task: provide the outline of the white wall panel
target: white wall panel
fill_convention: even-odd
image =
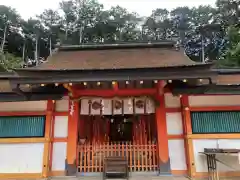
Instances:
[[[42,173],[43,158],[44,144],[42,143],[25,143],[23,144],[0,144],[0,173]]]
[[[18,111],[20,112],[23,111],[45,111],[47,108],[47,101],[26,101],[22,102],[1,102],[0,105],[0,111],[3,112],[9,112],[16,111],[14,112]]]
[[[57,116],[55,117],[54,130],[54,137],[60,138],[64,138],[68,136],[68,116]]]
[[[167,131],[169,135],[179,135],[183,134],[183,128],[182,121],[182,117],[180,111],[178,114],[178,112],[176,113],[166,113],[167,127]]]
[[[240,105],[240,96],[238,95],[230,95],[220,96],[212,96],[208,95],[210,96],[189,96],[189,105],[193,107],[197,107],[198,106],[202,107],[211,106],[231,106]]]
[[[185,151],[184,144],[184,140],[170,140],[168,141],[169,145],[169,154],[171,166],[172,171],[173,170],[187,170],[186,162]]]
[[[64,112],[68,111],[69,107],[69,100],[65,99],[61,100],[57,100],[56,103],[56,112]]]
[[[219,171],[225,172],[226,171],[233,171],[240,170],[240,166],[239,159],[237,155],[234,155],[228,156],[221,155],[217,157],[219,160],[227,164],[228,166],[224,165],[220,163],[218,163],[218,167]],[[230,139],[221,139],[217,140],[217,145],[219,148],[228,149],[240,149],[240,139],[234,139],[236,140]],[[231,166],[233,168],[230,168]],[[228,167],[229,165],[230,167]]]
[[[55,171],[65,170],[65,166],[66,154],[67,143],[65,142],[58,142],[53,144],[53,149],[52,170]]]
[[[181,106],[180,99],[178,96],[174,96],[170,93],[166,93],[164,94],[165,98],[165,106],[169,108],[174,107],[172,108],[176,107],[174,108],[179,107]]]
[[[215,148],[234,149],[240,149],[240,140],[220,139],[215,139],[211,140],[207,139],[203,139],[201,140],[193,140],[194,160],[195,160],[196,172],[207,172],[207,165],[206,156],[199,153],[204,151],[204,148]],[[219,172],[234,171],[238,171],[240,170],[240,166],[237,155],[218,155],[217,158],[218,159],[224,163],[217,163],[217,167]]]
[[[202,139],[200,140],[193,140],[193,144],[194,158],[195,162],[196,172],[207,172],[207,163],[205,155],[200,154],[199,152],[203,152],[204,150],[204,148],[217,148],[217,140],[213,139],[213,140]]]

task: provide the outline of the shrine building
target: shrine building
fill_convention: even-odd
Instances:
[[[195,62],[189,59],[181,48],[176,48],[173,41],[153,43],[115,44],[68,46],[61,46],[43,63],[35,67],[15,69],[13,73],[0,73],[0,178],[39,178],[55,176],[77,176],[100,175],[103,169],[103,161],[106,156],[123,156],[128,159],[129,169],[132,174],[140,172],[157,176],[165,175],[174,176],[206,177],[208,173],[206,158],[202,153],[205,148],[240,149],[240,69],[213,69],[214,64]],[[240,165],[238,159],[234,156],[220,156],[220,160],[229,162],[234,169],[226,165],[218,163],[219,176],[240,176]]]

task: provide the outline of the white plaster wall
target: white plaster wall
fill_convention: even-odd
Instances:
[[[42,173],[43,155],[44,148],[44,144],[42,143],[27,143],[23,144],[0,144],[0,173]]]
[[[218,163],[218,167],[219,171],[240,171],[240,164],[239,160],[238,155],[232,155],[230,156],[218,156],[218,158],[221,162],[222,161],[228,165],[230,165],[230,167],[227,166],[220,163]],[[218,140],[217,141],[217,145],[219,148],[230,149],[240,149],[240,139],[220,139]]]
[[[211,139],[213,140],[205,139],[199,139],[197,140],[193,140],[194,159],[195,161],[196,172],[207,172],[207,163],[205,155],[202,155],[198,152],[203,152],[204,150],[204,148],[216,148],[235,149],[240,149],[240,140],[220,139]],[[224,155],[218,155],[217,158],[218,159],[228,165],[229,166],[224,165],[221,163],[217,163],[218,170],[221,172],[232,171],[239,171],[240,169],[240,165],[239,160],[237,155],[232,155],[228,156]]]
[[[56,112],[64,112],[68,111],[69,107],[69,100],[68,99],[64,99],[62,100],[57,100],[56,103],[56,107],[55,108]]]
[[[52,166],[52,170],[55,171],[65,170],[65,163],[67,148],[67,143],[65,142],[57,142],[53,144],[53,153]]]
[[[217,148],[217,140],[204,140],[200,139],[202,140],[193,140],[193,144],[194,158],[196,170],[196,172],[207,172],[207,165],[206,158],[205,156],[200,154],[199,152],[203,152],[204,150],[204,148]]]
[[[217,106],[235,106],[240,105],[240,95],[227,95],[223,96],[223,95],[216,96],[212,96],[208,95],[210,96],[189,96],[189,105],[193,107],[198,107]]]
[[[184,140],[180,139],[182,140],[178,139],[180,140],[170,140],[168,141],[169,149],[169,153],[170,161],[171,165],[170,165],[172,170],[187,170],[186,162],[185,151],[184,144]]]
[[[174,96],[170,93],[166,93],[164,94],[165,98],[165,106],[168,108],[174,108],[181,107],[180,98],[178,96]]]
[[[23,111],[45,111],[47,107],[47,101],[25,101],[23,102],[1,102],[0,105],[0,112],[9,112],[16,111],[14,112],[18,111],[20,112]]]
[[[68,136],[68,116],[57,116],[55,117],[54,130],[54,137],[57,138],[64,138]]]
[[[179,135],[183,134],[183,128],[182,121],[182,117],[180,112],[175,112],[177,113],[166,113],[167,129],[168,134],[171,135]]]

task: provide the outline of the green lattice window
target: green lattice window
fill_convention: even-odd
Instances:
[[[44,137],[45,125],[45,116],[16,116],[12,117],[0,117],[0,138],[11,138],[30,137]]]
[[[213,112],[191,112],[192,132],[195,134],[201,134],[220,133],[239,133],[240,131],[240,112],[232,111],[217,111]]]

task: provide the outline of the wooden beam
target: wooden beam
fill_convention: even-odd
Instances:
[[[54,116],[68,116],[69,112],[68,111],[65,111],[61,112],[54,112]]]
[[[68,126],[68,132],[67,151],[67,156],[66,163],[67,175],[75,175],[77,168],[76,160],[77,156],[77,146],[78,130],[79,112],[79,103],[75,101],[69,100],[69,107]]]
[[[44,143],[44,147],[43,162],[43,168],[42,177],[44,178],[48,177],[49,167],[49,154],[50,146],[51,130],[52,120],[53,116],[54,106],[54,101],[50,100],[48,100],[47,105],[47,112],[45,126],[45,137],[47,141],[47,142]]]
[[[240,106],[211,106],[207,107],[189,107],[189,111],[195,112],[198,111],[196,112],[201,111],[206,111],[204,112],[209,111],[240,111]]]
[[[155,88],[151,88],[149,89],[121,89],[103,90],[76,90],[75,95],[75,96],[79,97],[86,96],[106,97],[123,96],[137,96],[150,95],[148,96],[154,95],[156,94],[156,90]]]
[[[158,147],[159,167],[160,175],[163,174],[161,175],[171,174],[170,161],[169,157],[168,142],[167,126],[166,117],[165,97],[164,96],[164,83],[165,82],[162,81],[158,82],[156,88],[156,92],[157,92],[155,96],[156,98],[159,102],[159,106],[157,107],[156,108],[156,119],[157,131]]]
[[[40,179],[42,178],[42,174],[40,173],[0,173],[0,179]]]
[[[182,97],[180,99],[182,112],[183,122],[184,131],[186,135],[191,134],[192,134],[191,116],[189,106],[189,99],[188,95],[182,95]]]
[[[168,139],[184,139],[184,135],[182,134],[178,135],[168,135]]]
[[[170,108],[166,108],[166,112],[168,113],[172,113],[181,112],[181,108],[175,107],[177,108],[172,107]]]
[[[12,111],[10,112],[0,112],[0,116],[46,116],[47,114],[47,112],[45,111]],[[68,113],[68,111],[63,111],[65,112],[53,112],[53,115],[56,116],[68,116],[69,111]]]
[[[0,138],[0,144],[8,144],[23,143],[43,143],[47,142],[47,139],[45,138]]]
[[[180,98],[181,106],[182,117],[183,131],[185,137],[184,140],[185,153],[186,157],[186,162],[188,171],[188,175],[191,177],[193,177],[195,174],[194,160],[193,147],[192,140],[187,138],[188,135],[193,133],[192,132],[191,119],[189,108],[189,100],[188,95],[184,95]]]
[[[60,100],[64,95],[64,93],[37,93],[29,92],[25,92],[25,93],[28,98],[27,100],[30,101],[36,101],[52,99],[55,100]],[[0,93],[0,102],[11,102],[22,101],[26,101],[26,98],[23,96],[19,95],[15,93]]]
[[[191,139],[240,139],[240,134],[191,134],[186,136],[188,137],[186,138]]]
[[[54,135],[54,131],[55,127],[54,129],[55,123],[55,114],[54,114],[56,106],[55,101],[53,101],[54,103],[54,107],[52,111],[53,115],[51,123],[50,138],[49,153],[49,171],[52,171],[53,155],[53,145]],[[50,175],[49,173],[48,175]]]
[[[29,111],[31,112],[24,111],[24,112],[15,111],[17,112],[12,111],[10,112],[0,112],[0,116],[45,116],[47,114],[46,111],[33,112]]]

